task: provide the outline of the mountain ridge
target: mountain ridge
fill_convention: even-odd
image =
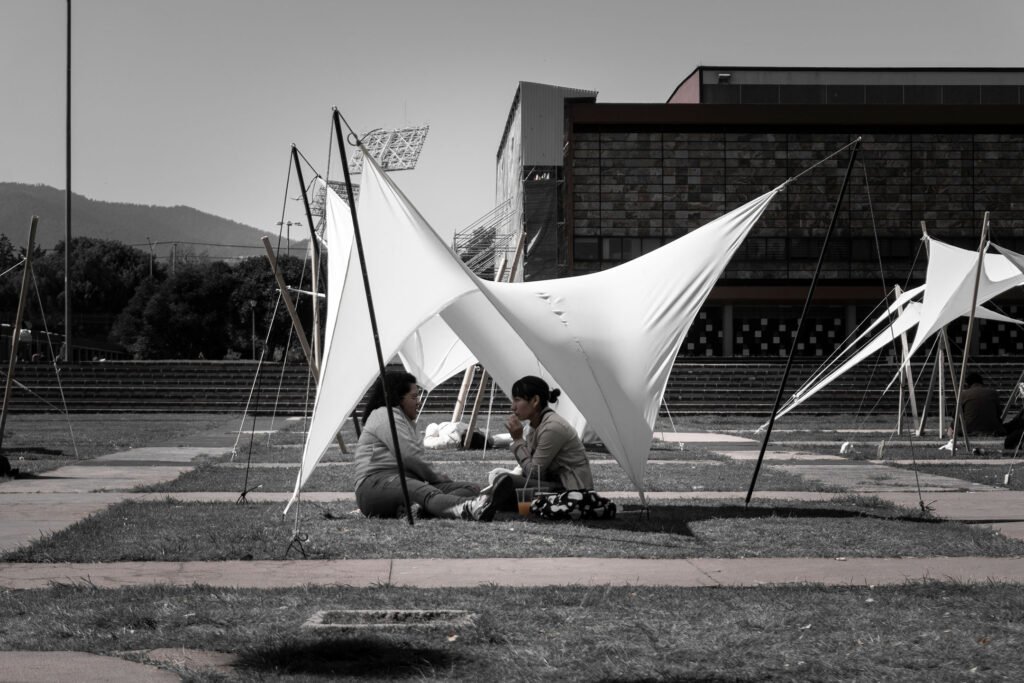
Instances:
[[[278,235],[225,218],[206,213],[186,205],[162,206],[96,200],[73,192],[72,213],[72,237],[89,237],[119,241],[144,250],[151,249],[157,258],[167,258],[175,247],[217,259],[260,256],[264,253],[261,241],[263,235],[269,236],[276,248]],[[36,241],[44,249],[51,248],[65,237],[65,191],[47,185],[0,181],[0,233],[5,234],[16,247],[23,246],[32,215],[40,216]],[[306,240],[292,240],[291,249],[304,254]],[[281,247],[287,242],[282,236]]]

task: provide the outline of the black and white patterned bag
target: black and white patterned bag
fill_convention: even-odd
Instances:
[[[536,494],[530,508],[531,513],[543,519],[552,520],[573,520],[571,521],[602,519],[614,519],[617,509],[615,503],[598,495],[593,490],[569,490],[556,493],[544,493]]]

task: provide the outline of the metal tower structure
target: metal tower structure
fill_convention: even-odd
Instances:
[[[382,129],[375,129],[361,136],[363,146],[385,172],[415,169],[429,129],[429,125],[420,126],[386,130]],[[311,211],[314,216],[322,217],[324,210],[325,192],[318,192],[311,202]],[[364,161],[363,149],[357,149],[352,156],[350,173],[361,173]],[[328,185],[343,199],[347,201],[346,187],[344,181],[328,181]],[[359,186],[354,184],[352,189],[354,197],[358,198]]]

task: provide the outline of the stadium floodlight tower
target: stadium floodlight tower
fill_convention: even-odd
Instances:
[[[385,172],[415,169],[429,129],[429,124],[424,126],[390,129],[375,129],[361,136],[363,146]],[[350,163],[350,173],[354,174],[361,173],[364,161],[364,151],[360,148],[355,150]],[[328,185],[347,203],[348,197],[344,181],[328,181]],[[324,209],[325,191],[316,197],[311,208],[314,215],[322,217]],[[358,197],[359,185],[353,184],[353,197]]]

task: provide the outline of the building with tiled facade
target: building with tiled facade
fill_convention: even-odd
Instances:
[[[927,259],[921,248],[922,220],[932,237],[977,250],[982,216],[988,210],[993,242],[1024,252],[1024,70],[776,69],[699,67],[661,104],[628,104],[570,101],[565,106],[562,206],[566,256],[560,274],[571,275],[605,269],[663,245],[807,169],[859,136],[863,142],[823,265],[813,308],[798,349],[801,354],[827,356],[882,299],[885,286],[921,283]],[[771,205],[729,265],[680,350],[686,356],[779,356],[787,352],[847,165],[847,151],[792,182]],[[1024,354],[1024,337],[1015,326],[985,321],[973,343],[976,354]],[[1012,293],[996,300],[1000,311],[1017,317],[1024,313],[1021,295]],[[955,325],[950,328],[952,343],[963,345],[964,330]]]

